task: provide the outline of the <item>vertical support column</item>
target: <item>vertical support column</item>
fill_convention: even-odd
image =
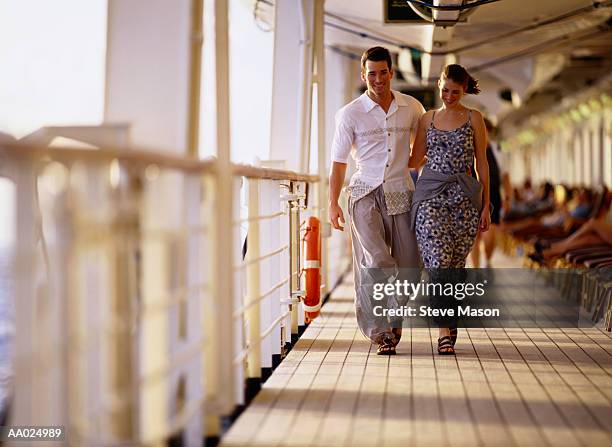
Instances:
[[[299,143],[300,155],[299,172],[308,172],[309,168],[309,162],[312,108],[312,103],[313,93],[312,89],[314,56],[313,51],[313,25],[315,0],[300,0],[298,8],[300,8],[300,29],[302,30],[301,41],[302,48],[301,55],[301,84],[299,116],[300,120],[299,126],[300,136]]]
[[[105,108],[104,118],[106,122],[130,123],[130,138],[133,145],[156,148],[166,151],[185,153],[187,144],[195,136],[190,134],[190,126],[194,119],[191,115],[198,99],[194,90],[195,74],[189,67],[195,68],[200,62],[191,59],[194,55],[191,20],[194,0],[175,0],[171,2],[164,0],[108,0],[108,17]]]
[[[572,140],[573,138],[574,150],[574,182],[579,183],[583,183],[584,181],[583,173],[584,153],[582,149],[582,134],[578,131],[574,130]]]
[[[191,24],[190,37],[189,80],[188,111],[187,152],[190,156],[198,157],[199,137],[200,103],[200,88],[202,57],[203,29],[203,4],[204,0],[191,0]]]
[[[565,137],[565,142],[566,154],[568,158],[569,162],[565,167],[566,173],[567,173],[566,180],[570,185],[576,183],[575,170],[576,162],[575,160],[576,154],[574,146],[574,140],[573,131],[571,128],[567,128],[562,131]]]
[[[260,256],[260,227],[258,218],[259,214],[259,204],[260,198],[259,183],[259,179],[248,179],[248,207],[249,225],[247,241],[247,253],[246,257],[247,267],[246,271],[247,277],[247,296],[246,305],[249,306],[245,313],[248,329],[247,338],[249,349],[247,360],[248,379],[252,382],[258,382],[261,378],[261,344],[260,337],[261,331],[260,298],[260,281],[261,277],[260,270],[260,264],[258,260]]]
[[[298,139],[300,126],[298,111],[300,106],[299,99],[301,89],[299,72],[300,62],[300,26],[300,7],[295,0],[277,0],[274,7],[275,13],[274,38],[274,61],[270,141],[270,150],[269,159],[274,160],[286,160],[285,169],[298,171],[300,167],[300,153],[298,149],[302,141]]]
[[[232,262],[234,249],[231,231],[227,231],[227,224],[232,222],[233,208],[233,191],[230,146],[230,112],[229,69],[228,0],[215,0],[215,45],[217,142],[217,152],[215,224],[214,236],[215,250],[213,259],[217,260],[214,266],[214,296],[217,313],[215,322],[218,326],[218,333],[223,335],[223,343],[216,343],[216,354],[218,375],[216,384],[209,384],[217,390],[217,409],[222,414],[227,414],[233,409],[234,403],[233,382],[232,377],[234,352],[228,352],[228,347],[233,346],[233,284],[233,266]]]
[[[211,222],[209,259],[213,260],[210,266],[210,281],[212,293],[212,303],[207,303],[204,318],[208,340],[205,357],[205,377],[207,401],[206,437],[213,439],[219,437],[221,430],[219,415],[230,414],[235,404],[234,377],[235,337],[233,313],[234,305],[234,263],[235,255],[233,241],[234,231],[228,231],[228,225],[235,220],[234,215],[233,173],[231,163],[230,128],[228,5],[228,0],[206,0],[205,12],[214,18],[205,22],[212,25],[213,31],[204,33],[212,39],[204,44],[214,47],[214,56],[210,62],[214,65],[214,78],[207,83],[215,93],[214,99],[209,100],[210,105],[214,100],[215,134],[214,140],[217,150],[217,162],[214,175],[207,180]]]
[[[602,182],[602,177],[600,173],[601,167],[601,150],[599,129],[598,125],[599,121],[596,116],[591,116],[588,123],[589,133],[589,144],[591,148],[591,158],[590,162],[591,170],[591,182],[592,186],[599,186]]]
[[[583,164],[583,182],[588,186],[593,186],[592,165],[593,154],[592,147],[592,140],[591,136],[592,132],[591,127],[589,122],[585,120],[581,124],[581,135],[583,151],[582,150]]]
[[[36,286],[27,273],[32,270],[32,262],[35,254],[37,235],[36,227],[37,217],[36,211],[35,190],[36,177],[34,164],[29,160],[15,162],[16,172],[16,239],[13,272],[15,280],[15,328],[14,349],[15,353],[14,362],[14,391],[15,397],[11,410],[10,425],[27,425],[35,423],[34,416],[36,404],[33,385],[39,370],[35,367],[36,321],[33,317],[36,313]]]
[[[612,166],[612,108],[608,108],[604,110],[602,120],[602,138],[603,162],[603,166],[606,167]],[[604,180],[608,188],[612,188],[612,170],[605,168],[604,171]]]
[[[136,310],[139,298],[140,246],[141,234],[139,209],[141,209],[142,185],[140,178],[141,173],[135,169],[129,172],[127,181],[121,187],[126,199],[124,203],[116,203],[118,213],[114,217],[118,237],[115,241],[110,260],[110,266],[114,280],[114,288],[109,305],[109,320],[123,323],[117,328],[119,332],[109,339],[107,354],[110,361],[108,387],[108,394],[116,396],[125,396],[128,403],[117,411],[112,412],[109,417],[111,437],[108,442],[135,439],[138,432],[137,417],[138,392],[136,382],[138,367],[135,335],[137,322]]]
[[[328,238],[331,232],[325,213],[328,193],[326,170],[327,165],[326,154],[326,141],[325,84],[325,58],[324,19],[325,15],[324,6],[325,0],[315,0],[314,29],[314,47],[316,67],[317,107],[317,146],[318,152],[317,157],[318,165],[317,172],[320,177],[320,181],[316,187],[317,195],[315,203],[317,208],[316,215],[321,222],[322,231],[321,236],[321,283],[322,287],[320,291],[322,298],[329,288],[328,280],[329,276],[328,255]]]

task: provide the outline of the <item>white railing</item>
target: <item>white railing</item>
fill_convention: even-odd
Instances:
[[[160,444],[180,435],[186,445],[201,445],[202,437],[220,435],[220,417],[227,414],[227,395],[234,406],[244,405],[251,396],[244,393],[255,388],[279,360],[305,320],[297,302],[302,293],[300,243],[302,213],[319,213],[313,192],[319,178],[285,171],[233,165],[233,204],[216,203],[216,163],[141,151],[27,148],[0,146],[0,157],[16,186],[17,224],[14,279],[15,287],[14,393],[8,422],[12,425],[65,425],[69,445]],[[215,283],[220,278],[216,239],[229,233],[234,243],[231,272],[233,296],[219,296]],[[214,215],[221,206],[231,206],[235,219],[224,228],[216,228]],[[240,215],[241,192],[249,215]],[[241,252],[245,234],[247,247],[245,259]],[[225,377],[224,371],[232,371],[232,378]]]

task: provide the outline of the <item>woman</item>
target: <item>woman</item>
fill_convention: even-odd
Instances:
[[[489,175],[486,155],[487,135],[483,117],[478,111],[467,108],[460,102],[465,94],[479,94],[478,82],[460,65],[452,64],[446,66],[441,74],[438,84],[442,107],[428,112],[421,117],[410,159],[409,166],[415,168],[421,165],[426,155],[427,160],[416,186],[413,198],[412,212],[417,241],[424,265],[430,272],[430,281],[451,276],[453,281],[459,280],[457,273],[464,270],[444,270],[449,269],[464,269],[467,257],[473,246],[478,230],[486,232],[490,224]],[[453,354],[457,334],[456,319],[437,320],[440,327],[438,345],[438,354]],[[475,157],[478,180],[469,174]]]

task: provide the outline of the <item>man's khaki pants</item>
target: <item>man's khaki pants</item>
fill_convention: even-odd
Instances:
[[[397,344],[401,337],[401,322],[391,322],[385,317],[374,316],[373,306],[389,306],[387,298],[379,301],[372,299],[373,283],[388,280],[392,274],[394,279],[402,276],[400,269],[415,269],[409,271],[414,272],[422,265],[414,233],[410,227],[410,212],[388,216],[382,185],[367,195],[355,201],[349,200],[349,215],[351,219],[351,229],[353,253],[353,264],[356,295],[356,316],[359,327],[363,334],[376,344],[387,343]]]

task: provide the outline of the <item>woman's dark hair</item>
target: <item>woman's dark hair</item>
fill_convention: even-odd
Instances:
[[[382,61],[386,61],[389,70],[393,69],[392,68],[392,59],[389,51],[383,47],[378,46],[367,49],[362,55],[361,60],[361,64],[362,72],[365,73],[365,69],[366,61],[368,60],[376,62]]]
[[[456,64],[450,64],[445,67],[440,75],[441,79],[449,79],[459,84],[463,85],[465,89],[465,93],[470,94],[477,94],[481,91],[478,85],[478,80],[472,77],[463,66]]]

